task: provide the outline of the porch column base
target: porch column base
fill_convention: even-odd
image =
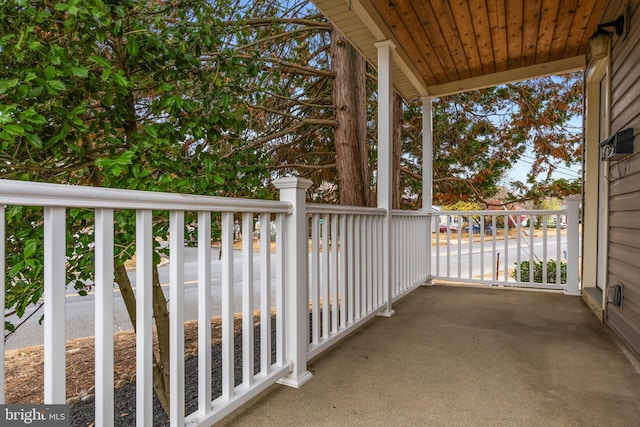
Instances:
[[[396,314],[395,310],[391,309],[392,310],[387,309],[377,314],[377,316],[390,318],[391,317]]]
[[[582,295],[580,291],[569,290],[565,290],[564,293],[564,295],[571,296],[580,296]]]
[[[313,374],[308,370],[300,375],[296,375],[294,372],[284,377],[277,381],[279,384],[294,388],[299,388],[301,387],[313,378]]]

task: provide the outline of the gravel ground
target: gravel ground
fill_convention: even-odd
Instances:
[[[136,419],[136,383],[134,382],[114,390],[114,426],[134,426]],[[186,415],[197,410],[198,357],[191,357],[185,360],[185,393]],[[70,408],[71,426],[89,426],[94,423],[95,403],[93,397],[79,402]],[[222,380],[221,344],[212,346],[212,388],[213,400],[222,394]],[[241,336],[236,336],[234,343],[235,366],[234,373],[236,386],[242,382],[242,341]],[[154,392],[153,405],[153,426],[169,426],[169,421]],[[259,372],[260,362],[260,326],[255,326],[254,365],[255,373]],[[272,321],[272,361],[275,361],[275,322]]]

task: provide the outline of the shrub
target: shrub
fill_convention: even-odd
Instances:
[[[521,281],[528,281],[530,274],[530,261],[522,261],[519,265],[515,262],[516,267],[512,273],[512,277],[517,280],[519,276]],[[555,284],[556,280],[557,263],[556,260],[547,260],[547,274],[546,283]],[[543,261],[534,261],[533,283],[543,283]],[[561,284],[566,284],[567,266],[567,262],[561,262],[560,265],[561,270],[560,275]],[[520,270],[520,276],[517,275]]]

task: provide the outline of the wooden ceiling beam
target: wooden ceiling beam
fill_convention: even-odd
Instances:
[[[429,87],[428,92],[429,96],[437,97],[495,86],[507,83],[552,75],[563,74],[576,71],[584,70],[586,62],[585,56],[581,55],[571,58],[567,58],[556,61],[519,68],[507,71],[498,72],[491,74]]]

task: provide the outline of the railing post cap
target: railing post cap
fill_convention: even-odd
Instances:
[[[582,200],[582,196],[578,195],[570,195],[565,198],[565,201],[570,202],[581,202]]]
[[[283,177],[273,181],[273,184],[276,188],[281,190],[286,189],[301,189],[306,190],[311,186],[313,182],[307,179],[296,177]]]

